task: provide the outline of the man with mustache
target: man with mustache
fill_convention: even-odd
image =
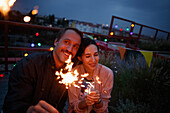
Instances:
[[[30,55],[24,58],[19,62],[17,64],[14,68],[10,75],[8,86],[8,91],[4,101],[3,112],[6,113],[48,113],[55,113],[62,112],[65,102],[67,98],[67,92],[64,84],[59,84],[59,80],[56,79],[56,77],[55,72],[58,71],[65,66],[65,62],[69,57],[69,55],[72,55],[72,59],[76,54],[78,50],[82,40],[82,33],[78,30],[74,28],[64,28],[66,29],[63,29],[58,33],[57,37],[54,42],[55,47],[53,51],[51,52],[38,53]]]

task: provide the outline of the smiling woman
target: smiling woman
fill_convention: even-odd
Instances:
[[[79,72],[78,81],[83,79],[84,80],[80,83],[77,84],[81,87],[74,87],[74,85],[73,85],[68,89],[69,99],[69,110],[68,108],[69,113],[75,112],[80,113],[80,112],[87,113],[95,112],[100,113],[106,113],[108,112],[108,108],[109,98],[111,98],[111,96],[110,94],[112,90],[113,84],[113,74],[112,70],[107,67],[103,65],[98,63],[99,59],[99,49],[95,41],[89,38],[85,38],[84,37],[83,42],[78,52],[78,59],[80,60],[80,64],[73,69],[73,70],[77,70],[78,74]],[[83,74],[88,73],[88,76],[84,78],[80,75],[85,75]]]

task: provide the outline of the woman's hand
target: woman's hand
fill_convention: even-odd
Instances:
[[[88,94],[85,98],[85,103],[86,101],[87,106],[90,106],[94,104],[96,102],[94,102],[92,98],[91,100],[91,98]]]
[[[99,103],[100,99],[100,95],[99,91],[90,91],[92,92],[88,95],[86,97],[88,101],[92,102],[92,106],[94,103]]]

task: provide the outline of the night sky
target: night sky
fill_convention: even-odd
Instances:
[[[164,30],[170,32],[170,1],[168,0],[17,0],[12,8],[14,10],[18,10],[24,13],[28,12],[34,8],[34,6],[39,6],[39,15],[44,15],[48,16],[50,14],[54,14],[56,18],[57,17],[77,20],[81,21],[90,22],[94,24],[110,24],[111,19],[112,15],[120,17],[137,22],[138,23],[153,27]]]

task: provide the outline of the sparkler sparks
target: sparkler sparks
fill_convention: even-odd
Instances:
[[[57,79],[61,79],[61,81],[59,81],[59,83],[64,84],[66,85],[66,89],[68,89],[68,88],[71,84],[72,82],[74,85],[75,81],[78,81],[78,76],[77,78],[78,74],[77,70],[76,70],[73,72],[71,72],[72,66],[73,66],[73,62],[71,62],[71,57],[73,56],[70,55],[68,60],[64,62],[66,62],[67,63],[65,69],[69,71],[67,73],[63,73],[63,69],[62,68],[60,72],[56,71],[55,75],[56,74],[58,76]]]
[[[65,70],[69,71],[67,73],[63,73],[63,69],[62,70],[61,68],[60,72],[56,71],[55,75],[59,76],[57,78],[57,80],[60,80],[59,83],[64,84],[66,85],[66,89],[68,89],[71,85],[72,84],[73,86],[79,88],[84,87],[86,86],[82,84],[84,80],[84,78],[88,76],[90,74],[86,73],[81,75],[81,79],[79,80],[78,81],[78,76],[79,74],[77,70],[74,70],[74,72],[72,72],[72,67],[74,63],[71,61],[71,57],[73,56],[70,55],[68,60],[65,61],[66,65],[66,67],[64,69]],[[99,81],[99,77],[97,76],[96,75],[95,81],[91,82],[86,82],[87,84],[87,88],[85,89],[85,93],[86,95],[91,93],[91,91],[95,90],[96,86],[96,84],[99,84],[99,89],[101,93],[101,81]],[[79,84],[81,85],[78,85]]]
[[[81,75],[81,77],[83,77],[82,79],[78,81],[78,78],[79,72],[78,74],[77,70],[74,70],[74,72],[70,71],[72,70],[73,63],[74,64],[71,60],[71,57],[73,56],[70,55],[68,60],[65,61],[66,65],[65,70],[69,70],[68,71],[67,73],[63,73],[63,69],[62,68],[60,72],[56,71],[55,75],[59,76],[57,78],[58,80],[61,79],[61,81],[59,81],[59,83],[64,84],[66,85],[66,89],[68,89],[68,88],[72,83],[74,86],[75,87],[80,88],[79,85],[76,84],[76,80],[77,81],[79,82],[77,83],[82,83],[82,82],[84,79],[84,77],[86,77],[89,75],[87,74]]]
[[[99,77],[97,75],[96,77],[96,82],[99,84],[101,84],[101,81],[99,81]]]
[[[85,89],[85,95],[90,94],[92,90],[95,90],[94,83],[95,82],[90,83],[92,82],[85,82],[89,85],[87,85],[87,89]]]

